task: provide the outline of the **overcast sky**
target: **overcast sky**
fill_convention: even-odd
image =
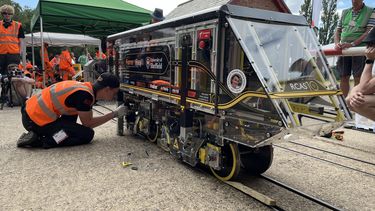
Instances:
[[[128,2],[152,11],[156,8],[161,8],[164,12],[164,16],[165,16],[180,4],[187,1],[188,0],[125,0]],[[303,0],[285,0],[286,3],[290,9],[294,14],[298,14],[300,7],[303,2]],[[15,2],[17,2],[22,6],[27,6],[31,8],[35,8],[37,4],[38,0],[15,0]],[[342,9],[351,7],[351,0],[338,0],[337,7],[338,5],[338,10],[341,14]],[[375,7],[375,1],[373,0],[364,0],[364,2],[368,5],[372,7]]]

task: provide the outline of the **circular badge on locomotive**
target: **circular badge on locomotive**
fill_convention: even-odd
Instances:
[[[235,69],[231,71],[230,72],[227,77],[227,86],[231,92],[237,94],[242,92],[245,88],[247,83],[245,74],[239,69]]]

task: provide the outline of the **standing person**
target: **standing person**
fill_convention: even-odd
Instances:
[[[361,42],[367,35],[369,31],[374,25],[375,18],[374,9],[365,5],[362,0],[352,0],[352,8],[350,8],[343,10],[342,15],[335,33],[335,48],[340,49],[344,49],[352,47],[365,45]],[[352,57],[340,57],[337,62],[337,68],[340,74],[341,79],[340,83],[340,87],[342,90],[345,97],[347,96],[350,89],[349,81],[352,74],[353,74],[355,84],[356,86],[359,82],[364,65],[365,60],[365,56],[354,56]]]
[[[54,69],[56,69],[56,66],[59,65],[60,61],[59,55],[57,53],[51,60],[50,62]],[[59,69],[58,67],[57,69]]]
[[[96,54],[95,55],[95,59],[98,60],[105,60],[106,59],[106,55],[102,52],[99,51],[99,48],[95,48]]]
[[[366,58],[365,65],[359,84],[352,89],[346,99],[346,101],[350,108],[357,113],[374,121],[375,121],[375,76],[372,75],[375,69],[374,63],[375,55],[375,29],[373,28],[363,42],[366,43],[366,53],[365,51]]]
[[[48,87],[42,90],[40,94],[32,96],[29,100],[26,101],[26,106],[21,109],[23,125],[28,132],[21,135],[17,143],[17,147],[27,147],[25,146],[50,148],[54,147],[79,145],[90,143],[94,136],[94,132],[93,128],[103,124],[114,118],[124,116],[126,112],[125,106],[121,105],[115,110],[103,116],[93,117],[92,107],[96,100],[111,100],[116,96],[119,89],[119,81],[117,77],[109,73],[103,73],[93,85],[89,82],[65,81],[59,82]],[[82,124],[76,123],[78,116]]]
[[[70,75],[71,77],[75,75],[75,71],[73,65],[71,55],[67,47],[64,47],[63,50],[60,55],[60,64],[59,62],[60,74],[63,81],[70,79],[69,78]]]
[[[74,52],[71,52],[72,64],[76,64],[77,62],[77,60],[74,54]]]
[[[9,5],[4,5],[0,7],[1,14],[3,19],[0,22],[0,74],[7,75],[7,68],[9,64],[18,64],[20,60],[20,56],[22,49],[21,45],[25,37],[23,28],[21,23],[16,21],[12,20],[14,13],[14,8]]]
[[[151,23],[156,23],[164,20],[163,11],[162,9],[157,8],[156,7],[154,11],[151,15],[152,19],[151,18]]]
[[[82,68],[83,68],[83,67],[89,60],[88,61],[88,56],[83,53],[78,59],[78,63],[81,64]]]
[[[55,76],[54,78],[55,73],[54,72],[53,67],[49,59],[48,48],[49,47],[48,43],[44,43],[44,59],[43,57],[44,65],[44,71],[47,77],[46,80],[50,80],[51,83],[54,83],[55,81]],[[42,59],[42,47],[40,50],[40,55]]]

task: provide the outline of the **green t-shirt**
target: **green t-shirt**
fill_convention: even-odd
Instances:
[[[82,55],[78,58],[78,62],[83,66],[88,62],[88,57],[86,55]]]

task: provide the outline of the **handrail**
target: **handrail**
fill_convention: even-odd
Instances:
[[[324,54],[327,56],[364,56],[366,48],[367,47],[361,46],[363,47],[352,47],[345,49],[339,49],[333,48],[327,49],[323,49]]]

